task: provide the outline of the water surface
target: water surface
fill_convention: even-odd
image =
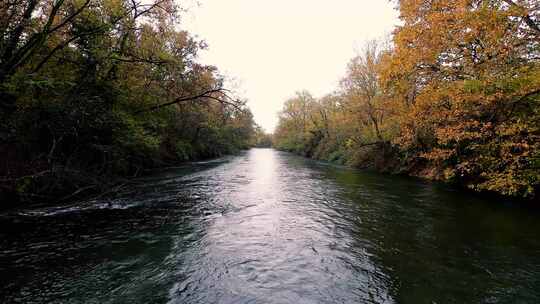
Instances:
[[[146,179],[114,197],[68,207],[13,212],[0,216],[0,303],[391,303],[540,303],[540,221],[536,212],[506,205],[499,201],[482,199],[438,185],[407,178],[388,176],[332,166],[269,149],[253,149],[238,156],[166,170]]]

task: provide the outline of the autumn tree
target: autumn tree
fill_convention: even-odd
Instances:
[[[444,178],[462,183],[473,189],[494,191],[505,194],[533,198],[540,182],[539,169],[539,142],[540,46],[538,27],[538,16],[540,7],[536,1],[417,1],[401,0],[399,6],[403,25],[396,28],[394,40],[395,50],[386,56],[382,65],[382,77],[387,97],[400,112],[400,124],[401,134],[395,141],[404,149],[427,161],[429,167],[436,168],[435,172],[444,172]]]
[[[357,123],[359,144],[372,144],[383,143],[390,140],[389,127],[385,125],[391,114],[391,108],[387,103],[379,84],[379,68],[382,55],[388,51],[381,41],[374,40],[366,43],[362,52],[351,60],[347,68],[347,71],[341,82],[341,93],[344,99],[345,106],[351,111]]]
[[[443,1],[439,0],[402,0],[397,2],[402,24],[395,29],[391,46],[383,47],[380,43],[368,42],[363,52],[351,60],[338,92],[306,103],[298,96],[285,104],[274,139],[277,147],[322,159],[337,160],[357,166],[374,166],[382,170],[405,173],[457,183],[478,191],[492,191],[500,194],[531,199],[537,197],[540,184],[540,6],[537,1],[500,0],[496,1],[472,0]]]

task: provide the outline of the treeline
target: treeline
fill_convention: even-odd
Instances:
[[[359,167],[374,167],[383,171],[421,176],[461,185],[477,191],[486,191],[533,200],[538,198],[540,187],[540,6],[538,1],[481,0],[431,1],[401,0],[398,4],[402,24],[395,29],[392,43],[370,42],[362,53],[351,61],[338,91],[320,99],[313,98],[308,92],[301,92],[285,103],[274,138],[274,146],[311,157],[344,163]]]
[[[266,133],[263,128],[257,125],[255,125],[254,133],[252,137],[251,147],[265,148],[269,148],[272,147],[272,138],[271,134]]]
[[[198,63],[197,54],[206,45],[178,28],[181,9],[173,0],[10,0],[0,2],[0,156],[0,208],[19,202],[65,201],[89,193],[103,191],[120,177],[136,176],[149,168],[195,159],[213,157],[245,148],[252,144],[255,127],[251,113],[243,101],[224,88],[224,79],[216,68]]]

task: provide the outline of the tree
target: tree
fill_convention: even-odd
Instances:
[[[382,129],[384,121],[390,110],[385,104],[384,96],[379,85],[379,75],[378,70],[381,58],[384,51],[381,42],[375,41],[369,41],[366,45],[362,53],[354,58],[350,61],[345,77],[341,80],[342,93],[345,99],[345,105],[353,112],[356,119],[360,124],[360,128],[359,133],[362,133],[364,138],[361,140],[365,143],[368,142],[372,143],[376,141],[382,143],[389,139],[383,133]]]
[[[121,177],[138,175],[146,168],[200,158],[217,156],[247,147],[253,135],[253,118],[244,101],[224,87],[225,80],[216,67],[204,65],[197,61],[198,52],[207,46],[179,28],[179,6],[171,0],[136,1],[128,0],[65,0],[23,1],[0,2],[0,144],[0,152],[7,156],[0,161],[0,196],[7,191],[17,198],[5,201],[48,199],[67,196],[71,199],[90,191],[98,191]]]
[[[540,90],[539,42],[537,29],[539,6],[533,1],[492,1],[417,1],[401,0],[399,4],[403,25],[396,29],[394,38],[395,50],[384,59],[382,76],[388,96],[394,103],[395,109],[401,109],[400,122],[401,135],[395,140],[401,147],[426,160],[440,172],[444,172],[444,178],[458,181],[473,189],[496,191],[504,194],[528,197],[533,197],[540,181],[538,166],[539,131],[538,102]]]

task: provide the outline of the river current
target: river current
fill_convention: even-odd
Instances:
[[[270,149],[253,149],[239,155],[168,169],[138,181],[136,185],[110,197],[64,207],[13,211],[0,215],[0,303],[6,303],[379,303],[540,303],[540,214],[493,199],[482,198],[437,184],[404,177],[390,176],[333,166]]]

